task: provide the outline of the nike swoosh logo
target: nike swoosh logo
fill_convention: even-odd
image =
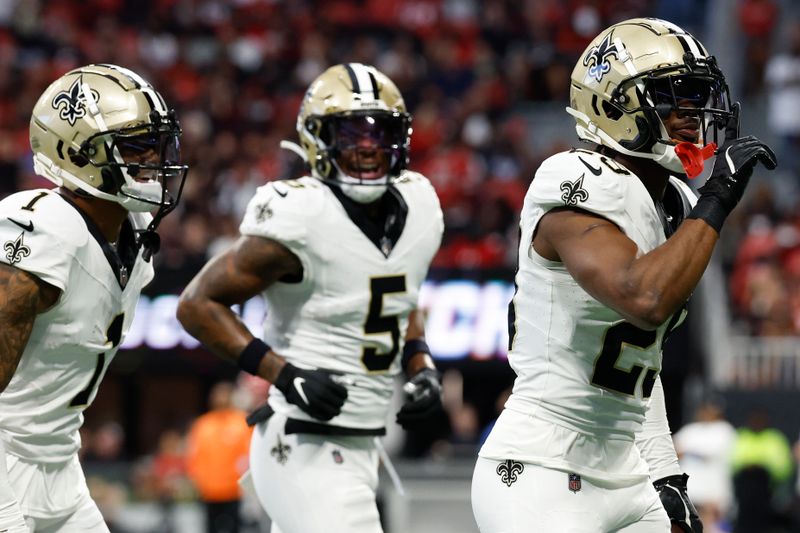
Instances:
[[[29,221],[27,225],[20,222],[9,217],[8,216],[8,220],[23,229],[30,232],[33,231],[34,227],[32,221]]]
[[[302,377],[298,377],[293,380],[293,385],[295,389],[300,396],[302,398],[306,405],[310,405],[309,401],[304,391],[303,386],[306,380]]]
[[[599,167],[595,168],[596,167],[593,167],[579,156],[578,157],[578,158],[592,173],[593,174],[597,176],[601,175],[602,171],[603,170]]]
[[[276,193],[282,197],[286,197],[288,193],[288,191],[282,191],[273,185],[273,189],[274,189]]]

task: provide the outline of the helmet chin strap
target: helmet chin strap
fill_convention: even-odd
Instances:
[[[374,201],[381,197],[387,190],[389,181],[387,175],[372,181],[374,182],[369,184],[364,184],[359,180],[348,175],[340,173],[339,178],[337,183],[344,194],[357,202],[366,204]]]
[[[371,180],[367,183],[360,179],[349,175],[342,170],[338,163],[334,159],[333,165],[336,170],[338,175],[335,182],[345,194],[353,200],[359,203],[370,203],[381,197],[386,191],[390,182],[388,173],[381,177]]]
[[[682,174],[686,173],[683,163],[676,153],[674,145],[658,143],[653,147],[653,153],[657,156],[650,159],[668,170]]]
[[[163,191],[161,183],[155,182],[136,182],[133,186],[128,183],[120,187],[120,191],[116,197],[119,204],[132,212],[148,212],[158,207],[161,203]],[[123,170],[123,173],[128,173]]]

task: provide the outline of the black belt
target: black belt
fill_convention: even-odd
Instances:
[[[287,418],[284,430],[285,434],[309,434],[339,436],[382,436],[386,434],[386,427],[374,428],[355,428],[338,426],[325,424],[303,420]],[[274,411],[267,402],[246,416],[246,421],[249,426],[254,426],[269,419],[274,413]]]

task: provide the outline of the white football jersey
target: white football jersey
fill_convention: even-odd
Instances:
[[[106,243],[93,224],[88,224],[81,212],[53,189],[21,191],[0,201],[0,241],[5,249],[0,261],[26,271],[61,290],[61,296],[53,307],[37,317],[18,367],[8,387],[0,396],[0,431],[8,452],[32,462],[63,463],[76,453],[80,445],[79,429],[83,421],[83,411],[95,398],[100,381],[130,326],[141,290],[153,277],[152,263],[143,261],[140,249],[131,271],[119,279],[128,281],[123,288],[100,242]],[[150,214],[132,214],[129,218],[135,229],[145,228],[150,219]]]
[[[298,257],[303,267],[303,280],[298,283],[276,282],[264,292],[268,307],[263,338],[276,352],[298,367],[327,369],[344,375],[349,394],[340,415],[329,421],[330,425],[363,429],[383,428],[393,388],[393,379],[400,371],[400,357],[410,312],[417,307],[418,292],[440,243],[443,230],[443,218],[436,192],[424,176],[406,170],[395,186],[408,208],[402,233],[388,256],[361,231],[329,187],[315,178],[305,177],[296,180],[272,182],[260,187],[248,207],[240,228],[241,234],[265,237],[282,243]],[[270,404],[275,411],[296,419],[319,422],[286,400],[274,386],[270,392]]]
[[[583,150],[572,150],[549,157],[538,170],[526,196],[520,222],[519,268],[515,279],[517,290],[510,306],[511,332],[509,362],[518,376],[504,412],[480,454],[484,457],[527,461],[588,474],[646,475],[647,468],[634,451],[635,457],[610,459],[633,447],[634,435],[641,428],[652,389],[661,367],[661,346],[666,332],[677,325],[685,313],[679,312],[655,331],[644,331],[625,321],[621,315],[592,297],[576,282],[561,262],[551,262],[538,255],[531,245],[535,229],[544,214],[554,208],[571,206],[600,215],[614,223],[638,246],[640,255],[652,250],[667,240],[662,218],[642,181],[634,174],[600,153]],[[680,220],[695,200],[691,189],[676,179],[671,178],[666,195],[680,211]],[[562,428],[548,439],[541,438],[548,426]]]

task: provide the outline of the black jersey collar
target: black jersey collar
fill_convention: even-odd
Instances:
[[[62,198],[78,212],[84,220],[90,233],[101,248],[121,288],[125,288],[133,269],[138,252],[135,233],[130,219],[126,219],[123,223],[116,249],[110,244],[94,221],[76,204],[67,196],[58,194]]]
[[[369,210],[374,208],[372,204],[365,205],[355,201],[342,192],[338,186],[326,183],[343,206],[349,218],[378,249],[384,256],[388,258],[403,232],[408,212],[408,206],[399,191],[393,186],[389,185],[386,192],[380,199],[376,200],[378,217],[374,218],[369,215]]]

